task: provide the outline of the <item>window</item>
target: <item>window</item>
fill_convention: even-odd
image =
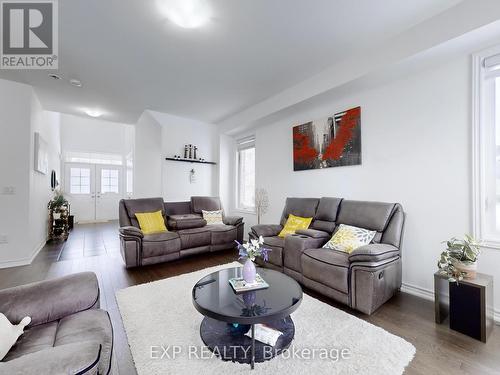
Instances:
[[[86,168],[71,168],[70,173],[70,194],[90,194],[90,169]]]
[[[500,48],[485,51],[474,56],[473,88],[473,199],[474,213],[473,217],[474,235],[485,242],[485,246],[500,248]]]
[[[65,154],[65,161],[68,162],[79,163],[96,164],[119,165],[123,164],[122,160],[122,156],[119,154],[112,154],[94,153],[76,152],[66,151]]]
[[[118,170],[114,169],[102,169],[101,174],[101,192],[104,193],[119,193],[119,191]]]
[[[238,198],[237,203],[238,209],[250,211],[255,211],[255,142],[253,137],[238,141]]]

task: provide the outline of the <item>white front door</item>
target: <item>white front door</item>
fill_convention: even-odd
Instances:
[[[71,206],[71,214],[74,215],[76,222],[89,222],[113,220],[118,219],[118,203],[123,194],[122,171],[122,166],[113,166],[89,164],[77,163],[66,163],[65,168],[65,194]]]
[[[110,166],[96,165],[96,221],[104,221],[113,220],[118,218],[118,213],[119,201],[122,197],[122,167]]]

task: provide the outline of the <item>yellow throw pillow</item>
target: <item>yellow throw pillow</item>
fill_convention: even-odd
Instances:
[[[155,211],[157,212],[137,213],[135,215],[139,223],[140,228],[145,235],[155,233],[167,232],[167,228],[166,228],[164,219],[161,211]]]
[[[376,234],[376,231],[372,231],[362,228],[341,224],[338,229],[332,237],[323,247],[324,248],[350,253],[360,247],[368,244],[372,241]]]
[[[279,234],[278,236],[283,238],[287,235],[290,234],[294,234],[297,230],[304,229],[308,229],[309,225],[311,224],[312,218],[306,218],[300,217],[290,214],[287,220],[283,229]]]

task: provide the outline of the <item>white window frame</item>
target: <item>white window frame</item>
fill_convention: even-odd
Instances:
[[[236,142],[237,145],[236,150],[236,210],[244,213],[248,213],[255,214],[256,210],[255,205],[252,207],[242,207],[240,200],[240,182],[241,184],[240,175],[240,152],[248,149],[255,148],[255,136],[249,136],[244,138],[238,139]]]
[[[500,55],[500,46],[487,49],[472,55],[472,138],[472,207],[473,213],[472,217],[473,233],[474,237],[480,239],[483,247],[500,250],[500,238],[489,237],[485,229],[486,225],[486,210],[487,194],[486,169],[487,147],[483,147],[487,134],[491,130],[486,128],[486,120],[484,114],[486,101],[484,91],[484,79],[487,73],[484,67],[484,60],[495,55]]]

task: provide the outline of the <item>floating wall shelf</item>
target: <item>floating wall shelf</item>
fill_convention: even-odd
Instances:
[[[164,159],[171,161],[184,162],[194,163],[205,164],[216,165],[216,163],[215,162],[205,161],[201,161],[193,159],[189,159],[179,158],[181,159],[175,158],[170,158],[168,157]]]

